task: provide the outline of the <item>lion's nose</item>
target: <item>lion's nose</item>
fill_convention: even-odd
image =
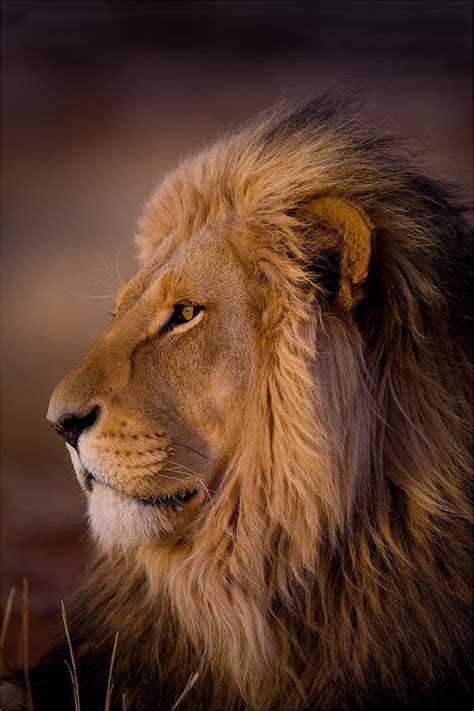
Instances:
[[[51,425],[55,430],[59,434],[63,437],[68,444],[77,449],[77,443],[80,436],[83,431],[91,427],[97,419],[100,410],[99,406],[95,406],[88,414],[84,416],[68,413],[62,415],[54,421],[48,420]]]

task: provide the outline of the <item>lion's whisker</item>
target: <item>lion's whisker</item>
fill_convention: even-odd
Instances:
[[[172,460],[168,460],[170,464],[172,464],[179,468],[185,474],[192,476],[202,486],[205,491],[210,504],[213,516],[213,518],[215,513],[214,508],[213,501],[210,490],[204,483],[200,477],[192,469]]]
[[[174,444],[180,446],[189,450],[197,454],[203,458],[207,460],[209,459],[208,457],[197,450],[189,446],[179,442],[175,440],[171,440],[172,444]]]
[[[206,493],[206,498],[209,502],[213,518],[215,519],[215,514],[213,500],[211,494],[211,490],[207,487],[199,476],[191,470],[187,471],[184,470],[189,468],[185,467],[179,463],[169,460],[168,461],[175,466],[165,469],[168,471],[180,472],[187,476],[189,476],[197,481],[200,486]],[[171,476],[160,471],[158,475],[169,480],[182,481],[182,478]],[[142,467],[151,473],[155,476],[157,472],[151,469],[149,464]]]
[[[70,292],[72,296],[83,299],[88,300],[105,300],[114,302],[116,297],[115,293],[110,294],[98,295],[92,295],[82,294],[74,292]]]
[[[111,265],[106,258],[104,261],[104,266],[108,276],[112,281],[115,286],[119,289],[121,289],[123,285],[123,281],[118,275],[118,264],[116,259],[116,270],[117,274],[115,275],[113,274]],[[117,259],[118,259],[120,248],[119,249]]]
[[[181,472],[187,476],[189,476],[196,480],[200,485],[207,493],[210,499],[210,492],[209,488],[205,485],[201,478],[194,472],[188,468],[176,462],[169,460],[168,461],[175,466],[165,470],[170,471]],[[158,473],[161,477],[178,481],[181,481],[181,478],[168,475],[163,473],[163,471],[157,472],[151,468],[152,464],[150,465],[143,465],[143,468],[150,472],[151,474],[155,475]],[[156,463],[162,464],[161,461]]]

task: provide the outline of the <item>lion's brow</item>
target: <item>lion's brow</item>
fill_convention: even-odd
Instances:
[[[143,274],[138,276],[136,276],[124,286],[117,296],[117,310],[125,308],[135,301],[146,289],[150,282],[150,274]]]

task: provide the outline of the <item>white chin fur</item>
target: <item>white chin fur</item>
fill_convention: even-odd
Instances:
[[[127,550],[147,540],[159,538],[172,532],[174,528],[172,520],[173,516],[156,508],[142,504],[131,499],[125,499],[106,486],[95,483],[92,492],[88,498],[88,511],[91,528],[96,540],[103,549],[110,551],[118,548],[123,550]]]

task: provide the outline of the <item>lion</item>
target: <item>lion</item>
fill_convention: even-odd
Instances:
[[[404,142],[367,119],[356,101],[327,94],[301,106],[282,102],[186,161],[162,182],[148,203],[136,230],[141,268],[119,293],[115,314],[101,337],[58,385],[49,405],[48,420],[65,440],[85,496],[94,543],[86,571],[67,611],[83,709],[103,709],[112,646],[119,632],[113,672],[112,708],[141,710],[252,711],[470,708],[470,602],[469,407],[469,226],[456,191],[426,177]],[[35,709],[73,708],[66,641],[61,638],[30,675]]]

